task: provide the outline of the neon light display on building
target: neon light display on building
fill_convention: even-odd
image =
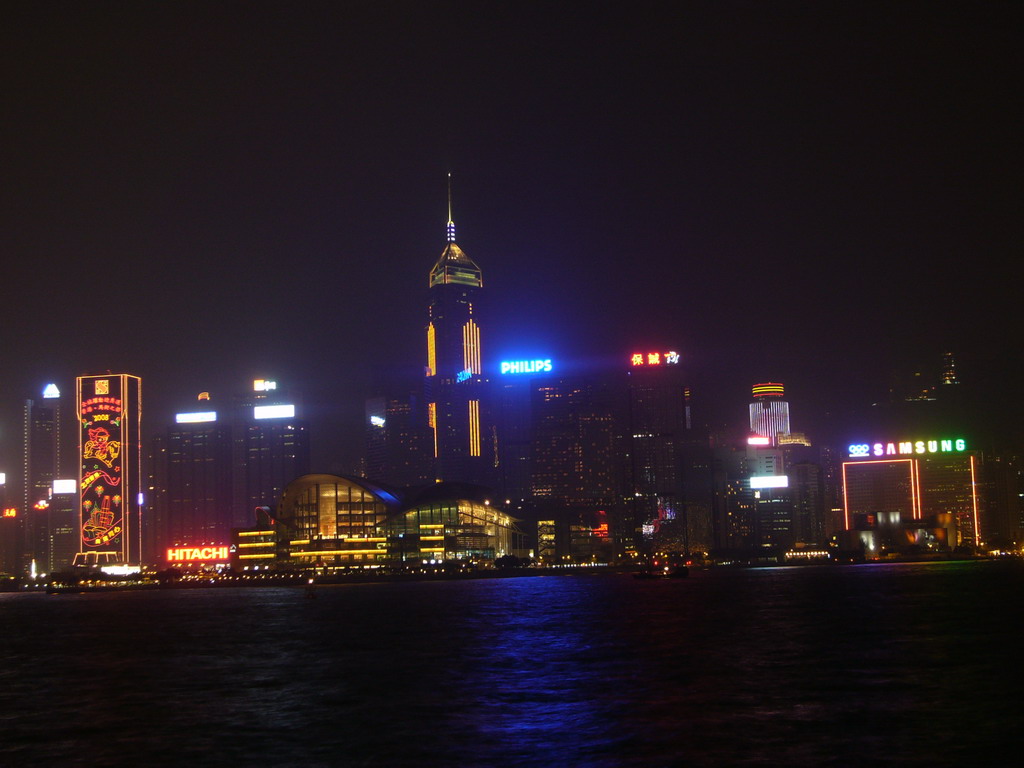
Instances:
[[[535,359],[537,360],[514,361],[505,361],[500,363],[500,370],[501,374],[544,373],[551,372],[553,367],[551,359]]]
[[[633,353],[630,358],[630,364],[633,366],[644,366],[675,365],[679,363],[680,357],[678,353],[674,351],[659,352]]]
[[[139,466],[139,450],[140,378],[128,375],[116,375],[78,377],[77,382],[77,411],[79,420],[81,472],[79,481],[81,541],[82,552],[112,552],[120,562],[128,562],[137,551],[131,537],[137,524],[137,504],[135,500],[140,485]]]
[[[966,441],[962,438],[955,439],[939,439],[898,441],[867,443],[856,443],[848,446],[848,453],[851,458],[865,458],[871,456],[875,457],[917,455],[941,453],[961,453],[967,450]]]
[[[754,397],[784,397],[784,385],[780,383],[770,382],[757,384],[752,387],[752,393]]]
[[[229,548],[226,544],[216,546],[194,547],[180,547],[167,549],[167,562],[221,561],[229,560]]]

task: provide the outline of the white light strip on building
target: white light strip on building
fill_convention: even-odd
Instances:
[[[176,414],[176,423],[199,423],[216,421],[218,414],[214,411],[204,412],[180,413]]]
[[[277,405],[255,406],[253,409],[253,418],[258,419],[285,418],[293,418],[295,415],[295,408],[294,404],[288,404],[286,405]]]

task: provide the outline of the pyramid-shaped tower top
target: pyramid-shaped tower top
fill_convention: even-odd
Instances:
[[[482,274],[479,268],[455,242],[455,227],[452,216],[451,173],[448,173],[448,219],[446,229],[447,245],[431,271],[429,283],[430,287],[437,285],[453,283],[481,287],[482,283]]]

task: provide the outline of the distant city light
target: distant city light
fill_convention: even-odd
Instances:
[[[757,446],[771,446],[771,438],[767,437],[754,435],[749,437],[747,441],[748,445]]]
[[[379,427],[384,427],[386,422],[384,417],[373,415],[369,419],[372,426]]]
[[[551,372],[553,368],[551,359],[535,359],[537,360],[515,361],[505,361],[500,363],[500,370],[501,374],[544,373]]]
[[[17,509],[13,507],[8,507],[3,509],[2,516],[5,518],[17,518]]]
[[[752,489],[775,488],[789,488],[788,475],[769,475],[767,476],[751,476],[750,481],[750,486]]]
[[[472,371],[470,368],[466,368],[458,373],[456,376],[456,382],[462,382],[468,380],[472,377]]]
[[[46,385],[41,396],[45,399],[51,399],[60,397],[60,392],[57,386],[52,383]]]
[[[100,567],[100,572],[110,575],[133,575],[141,572],[141,567],[138,565],[110,565]]]
[[[1,472],[0,473],[0,486],[5,485],[6,483],[6,474]]]
[[[966,441],[962,438],[954,439],[903,441],[852,444],[848,446],[848,453],[850,458],[862,458],[870,456],[882,457],[886,456],[957,452],[962,452],[966,450]]]
[[[78,493],[78,482],[74,479],[59,479],[53,481],[52,488],[52,492],[54,495],[63,494],[74,494]]]
[[[253,418],[258,419],[285,418],[291,418],[295,416],[295,407],[292,403],[285,405],[278,405],[256,406],[253,409]]]
[[[271,391],[277,389],[277,382],[272,380],[256,379],[253,384],[254,391]]]

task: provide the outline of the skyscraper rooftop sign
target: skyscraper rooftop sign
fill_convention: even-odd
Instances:
[[[631,366],[648,366],[675,365],[679,363],[680,357],[678,353],[674,351],[659,352],[633,353],[630,359]]]
[[[866,443],[852,444],[848,446],[849,457],[858,458],[921,455],[941,453],[954,453],[966,451],[966,442],[963,438],[953,439],[925,440]]]
[[[547,373],[552,371],[552,359],[535,359],[537,360],[515,361],[509,361],[501,362],[500,367],[501,374]]]

